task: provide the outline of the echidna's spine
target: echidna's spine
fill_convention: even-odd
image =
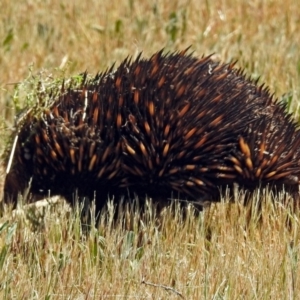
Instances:
[[[232,152],[228,159],[233,165],[238,174],[237,181],[246,188],[254,188],[260,185],[265,185],[269,183],[280,185],[280,184],[288,186],[293,185],[297,186],[299,182],[299,154],[298,150],[300,145],[299,133],[295,125],[291,119],[291,115],[285,114],[285,107],[280,105],[276,105],[272,114],[262,114],[254,119],[250,126],[246,128],[243,134],[239,135],[237,147]]]

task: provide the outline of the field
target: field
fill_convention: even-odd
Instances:
[[[124,207],[117,220],[113,220],[113,204],[109,202],[107,211],[101,213],[99,225],[92,227],[89,235],[82,234],[78,210],[71,211],[62,199],[39,209],[24,207],[15,212],[8,210],[0,220],[0,299],[297,299],[300,294],[300,214],[293,204],[282,204],[288,197],[283,193],[275,197],[268,191],[258,190],[249,206],[242,206],[243,191],[238,192],[234,203],[230,203],[227,197],[198,214],[189,206],[183,214],[176,203],[166,208],[160,216],[155,215],[155,208],[148,201],[143,217],[131,206]],[[13,128],[14,117],[31,97],[31,84],[41,78],[47,82],[87,71],[94,74],[122,61],[127,56],[136,57],[141,50],[146,58],[163,47],[168,51],[182,50],[190,46],[196,56],[214,54],[213,58],[226,62],[237,61],[237,67],[243,68],[248,75],[267,85],[277,98],[284,99],[297,122],[300,118],[300,17],[299,4],[297,0],[242,1],[232,0],[200,1],[195,0],[161,1],[132,0],[88,1],[15,1],[1,0],[0,25],[0,152],[4,150],[7,139]],[[5,175],[5,169],[1,160],[0,179],[1,194]],[[258,197],[264,201],[259,209],[256,205]]]

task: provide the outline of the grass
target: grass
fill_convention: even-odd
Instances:
[[[112,215],[112,204],[105,213],[101,214],[99,227],[91,229],[89,237],[82,237],[79,216],[61,208],[62,203],[45,207],[42,213],[25,210],[30,217],[20,214],[14,217],[8,213],[1,228],[0,237],[1,299],[36,299],[114,299],[167,299],[180,299],[179,293],[186,299],[244,299],[248,298],[265,299],[269,298],[282,299],[296,299],[299,289],[299,212],[294,212],[291,206],[284,207],[279,201],[272,205],[269,200],[270,194],[266,194],[262,207],[262,214],[249,214],[250,208],[237,203],[231,204],[223,202],[212,206],[195,218],[192,207],[188,207],[184,217],[175,203],[172,210],[169,206],[159,218],[155,216],[155,212],[152,206],[147,206],[143,216],[127,207],[114,222]],[[35,222],[31,221],[34,215]]]
[[[229,204],[226,197],[222,203],[215,204],[196,216],[190,210],[184,214],[177,209],[167,208],[162,216],[157,217],[150,205],[145,210],[145,215],[141,217],[137,210],[128,208],[115,222],[112,217],[112,206],[100,216],[100,223],[87,238],[82,237],[79,215],[66,209],[63,202],[46,206],[38,210],[24,208],[17,214],[8,211],[0,221],[0,298],[5,299],[179,299],[296,299],[300,293],[299,270],[299,211],[291,205],[282,205],[282,196],[275,196],[266,192],[261,209],[255,214],[255,204],[258,196],[253,196],[253,209],[242,206],[236,198],[236,203]],[[238,59],[237,66],[244,68],[249,75],[267,84],[275,95],[288,103],[291,112],[299,121],[300,61],[300,23],[297,0],[252,1],[222,0],[212,1],[133,1],[71,1],[13,1],[3,0],[0,13],[0,136],[0,148],[2,152],[13,125],[14,116],[25,105],[32,91],[30,84],[40,77],[51,79],[74,75],[86,70],[94,74],[109,67],[113,62],[119,62],[129,55],[135,56],[142,50],[146,57],[163,47],[170,51],[182,49],[191,45],[196,55],[215,53],[214,57],[226,62]],[[0,172],[0,190],[3,184],[5,172],[3,166]]]

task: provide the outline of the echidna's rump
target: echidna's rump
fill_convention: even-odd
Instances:
[[[162,51],[145,60],[139,56],[134,62],[127,59],[114,71],[110,70],[89,80],[84,76],[80,87],[62,88],[61,92],[53,98],[49,107],[34,114],[29,112],[19,131],[13,162],[5,181],[5,201],[16,200],[17,193],[22,192],[30,181],[30,192],[34,195],[60,194],[70,200],[75,192],[80,196],[95,197],[100,208],[109,196],[118,196],[129,193],[153,197],[168,198],[172,194],[183,199],[206,199],[217,200],[220,186],[231,185],[236,182],[250,189],[269,183],[277,185],[298,186],[299,177],[299,133],[284,108],[273,100],[267,89],[246,78],[241,70],[236,69],[230,64],[223,64],[212,61],[210,57],[196,58],[183,52],[163,55]]]

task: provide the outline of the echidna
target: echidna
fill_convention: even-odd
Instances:
[[[198,59],[185,51],[168,54],[159,51],[149,59],[143,59],[140,54],[136,60],[125,59],[115,71],[111,69],[90,79],[84,73],[80,86],[63,86],[58,95],[52,95],[46,108],[33,109],[27,112],[21,126],[18,126],[12,164],[9,168],[4,187],[4,201],[16,202],[17,194],[29,186],[32,195],[62,195],[70,202],[74,196],[96,198],[97,209],[101,208],[109,196],[119,197],[128,194],[163,199],[172,196],[200,202],[204,199],[218,200],[219,188],[236,182],[249,189],[268,184],[298,187],[300,170],[299,161],[299,132],[283,106],[273,99],[268,90],[245,76],[242,70],[234,68],[234,64],[223,64],[212,60],[209,56]]]

